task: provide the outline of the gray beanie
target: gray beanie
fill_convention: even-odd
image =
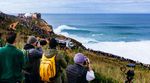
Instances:
[[[37,42],[37,40],[35,36],[29,36],[27,42],[28,44],[32,44],[36,42]]]

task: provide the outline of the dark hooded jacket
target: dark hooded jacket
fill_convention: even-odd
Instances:
[[[39,75],[39,70],[40,60],[42,56],[43,53],[42,48],[35,48],[33,45],[27,44],[24,46],[24,49],[29,51],[29,56],[28,54],[29,60],[29,67],[28,65],[25,69],[24,67],[25,72],[29,73],[31,75],[27,75],[26,79],[31,81],[29,82],[27,81],[26,83],[39,83],[40,78]]]

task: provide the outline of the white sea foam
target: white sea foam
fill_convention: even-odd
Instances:
[[[92,37],[99,36],[103,36],[105,34],[92,34]]]
[[[93,49],[94,50],[103,51],[109,53],[110,53],[123,57],[135,60],[136,61],[138,61],[146,64],[150,64],[150,51],[149,53],[150,47],[150,41],[145,41],[129,42],[99,42],[94,39],[90,38],[81,37],[74,35],[69,34],[66,32],[62,32],[63,29],[75,29],[77,28],[67,26],[66,28],[66,25],[61,25],[63,26],[60,26],[54,30],[57,34],[61,34],[66,36],[69,37],[73,38],[79,41],[87,48]],[[95,43],[91,43],[91,41],[93,42]]]
[[[150,51],[149,53],[150,47],[150,41],[142,41],[138,42],[105,42],[93,43],[95,44],[91,43],[86,43],[88,44],[84,43],[84,45],[85,47],[90,48],[94,50],[98,50],[103,51],[109,53],[110,53],[123,57],[135,60],[136,61],[142,62],[143,63],[150,64]]]
[[[62,25],[58,27],[59,28],[54,29],[54,32],[58,34],[59,34],[63,31],[62,30],[66,29],[70,29],[75,30],[78,28],[68,26],[66,25]]]

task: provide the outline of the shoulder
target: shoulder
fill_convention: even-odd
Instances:
[[[57,54],[56,56],[56,60],[62,60],[64,58],[61,54]]]
[[[32,49],[28,49],[29,53],[33,54],[32,53],[34,54],[34,53],[38,52],[38,50],[34,48],[30,48]]]
[[[0,47],[0,52],[3,52],[6,48],[7,47]]]
[[[67,70],[77,69],[78,67],[74,65],[68,65],[66,69]]]
[[[16,49],[16,51],[19,55],[23,55],[23,51],[19,49]]]
[[[37,50],[34,48],[32,48],[27,50],[30,52],[33,52]]]
[[[3,51],[3,47],[0,47],[0,53],[1,55]]]

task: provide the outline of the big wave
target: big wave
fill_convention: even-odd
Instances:
[[[79,37],[80,36],[70,34],[66,32],[64,32],[62,31],[66,29],[69,30],[81,30],[76,28],[77,27],[73,27],[66,25],[60,25],[62,26],[58,26],[58,28],[54,29],[54,31],[56,34],[60,34],[65,36],[68,37],[73,38],[81,42],[82,43],[96,42],[99,42],[96,40],[91,38]]]
[[[85,37],[87,38],[83,37],[82,37],[75,35],[70,34],[66,32],[62,32],[63,29],[76,29],[78,28],[67,26],[68,25],[63,25],[61,26],[60,26],[54,30],[57,34],[60,34],[68,37],[73,38],[79,41],[87,48],[94,49],[92,50],[102,51],[116,55],[126,58],[127,58],[140,62],[147,64],[150,64],[150,51],[149,53],[150,45],[150,41],[143,41],[127,42],[122,42],[124,41],[120,42],[119,41],[117,42],[102,42],[95,40],[96,39]]]
[[[58,27],[59,28],[54,29],[54,32],[58,34],[59,34],[63,31],[62,30],[68,29],[66,30],[76,30],[78,28],[68,26],[66,25],[62,25]]]

